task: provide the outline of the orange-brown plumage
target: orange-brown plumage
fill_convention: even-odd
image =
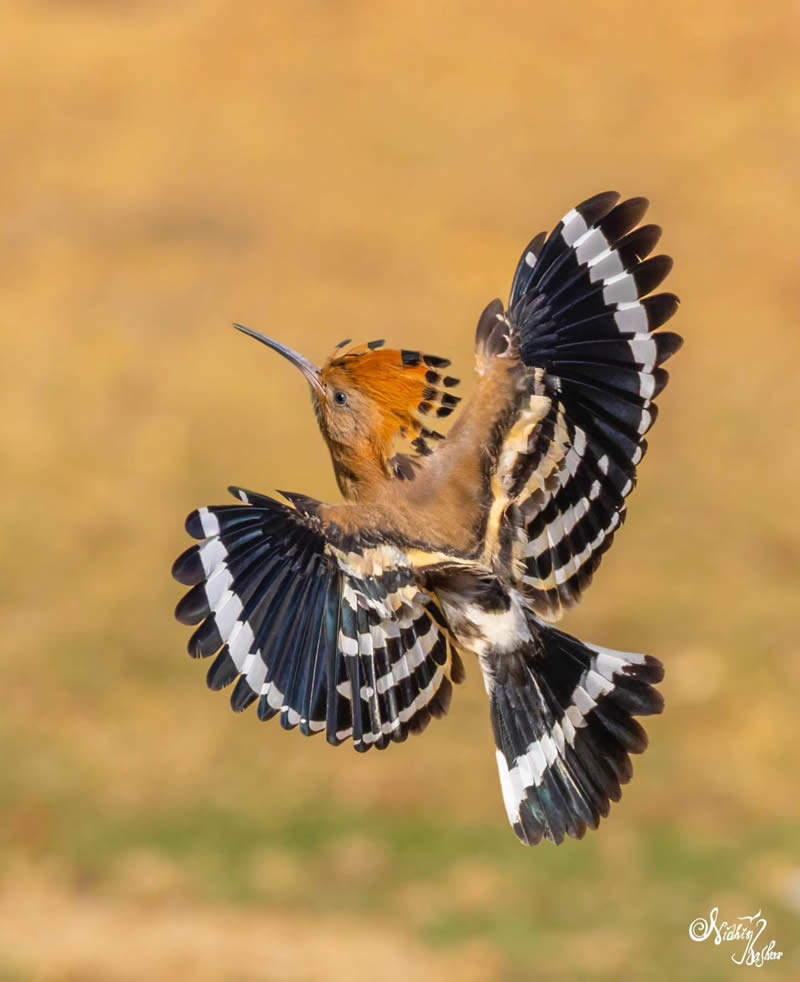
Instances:
[[[449,416],[461,400],[450,392],[460,381],[444,373],[450,360],[413,350],[383,348],[380,341],[347,348],[348,342],[340,343],[320,369],[295,352],[248,329],[239,328],[272,347],[301,369],[311,384],[312,399],[319,426],[331,455],[335,475],[346,504],[321,506],[326,519],[350,531],[366,525],[414,537],[424,527],[428,543],[466,554],[479,546],[481,512],[485,509],[484,452],[498,418],[508,406],[515,373],[519,371],[516,361],[485,356],[479,343],[475,389],[446,438],[430,425]]]
[[[420,361],[405,363],[401,350],[389,349],[371,350],[366,344],[331,357],[319,373],[323,383],[335,389],[356,389],[374,404],[376,425],[375,442],[389,452],[398,435],[405,436],[410,432],[418,434],[423,427],[422,417],[426,409],[430,410],[438,394],[437,384],[440,376],[429,368],[418,354],[414,353]]]
[[[382,342],[373,342],[342,351],[340,345],[316,374],[317,383],[311,387],[318,422],[331,454],[337,481],[345,499],[362,501],[376,500],[385,483],[407,474],[418,458],[431,453],[428,441],[441,439],[441,435],[426,425],[428,419],[447,417],[461,399],[445,390],[457,385],[459,380],[438,371],[450,364],[446,359],[413,351],[381,348]],[[413,455],[402,453],[404,443],[408,443]]]

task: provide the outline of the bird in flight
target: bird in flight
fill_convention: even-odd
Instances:
[[[674,314],[679,302],[672,293],[653,293],[672,268],[669,256],[648,257],[662,233],[657,225],[641,223],[649,202],[607,191],[570,209],[550,235],[538,234],[524,250],[513,280],[508,308],[496,299],[482,312],[475,336],[475,390],[462,407],[445,359],[418,351],[386,349],[381,340],[355,346],[344,340],[321,368],[278,342],[240,325],[235,327],[287,358],[304,375],[344,502],[330,505],[301,494],[281,492],[284,502],[240,488],[230,488],[238,503],[200,508],[189,515],[185,528],[197,541],[174,562],[173,577],[191,588],[176,607],[178,621],[197,626],[187,646],[193,658],[213,657],[206,681],[213,691],[230,685],[234,711],[255,703],[260,720],[279,717],[282,726],[365,751],[405,740],[448,711],[453,685],[464,681],[464,659],[476,658],[486,687],[503,799],[512,828],[524,844],[577,838],[596,828],[633,774],[629,755],[646,749],[646,734],[634,717],[662,712],[662,664],[653,657],[586,644],[552,626],[581,597],[621,524],[667,373],[661,366],[682,344],[678,334],[657,330]],[[459,408],[446,437],[435,426]]]

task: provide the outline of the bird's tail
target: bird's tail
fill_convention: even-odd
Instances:
[[[619,801],[622,786],[632,778],[631,753],[642,753],[648,744],[646,734],[634,717],[661,713],[664,699],[653,686],[663,678],[663,665],[651,656],[621,652],[582,643],[530,616],[534,641],[497,661],[487,675],[502,792],[509,819],[520,840],[532,846],[544,837],[559,845],[566,835],[579,838],[608,814],[611,801]]]

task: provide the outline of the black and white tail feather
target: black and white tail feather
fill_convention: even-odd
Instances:
[[[500,658],[482,660],[490,703],[503,800],[514,831],[525,844],[533,845],[545,838],[559,845],[567,835],[580,840],[588,827],[595,830],[632,775],[630,754],[643,752],[647,745],[646,733],[633,717],[656,714],[663,710],[663,698],[653,686],[663,678],[663,666],[655,658],[588,645],[530,616],[531,641]]]

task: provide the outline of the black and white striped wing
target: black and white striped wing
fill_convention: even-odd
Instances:
[[[514,278],[508,312],[494,311],[504,322],[522,363],[527,367],[516,416],[499,451],[496,481],[508,503],[498,523],[498,548],[505,542],[516,556],[516,566],[539,614],[552,621],[581,596],[625,516],[626,498],[635,485],[637,467],[647,448],[645,435],[657,417],[654,401],[669,379],[662,365],[683,343],[675,333],[654,333],[677,309],[678,299],[668,292],[647,297],[666,278],[673,262],[666,256],[648,257],[662,233],[656,225],[638,226],[648,205],[644,198],[633,198],[618,204],[619,194],[607,193],[593,197],[570,211],[546,240],[539,235],[523,253]]]
[[[186,530],[202,543],[191,547],[174,562],[173,577],[192,588],[177,605],[176,618],[184,624],[199,625],[187,645],[190,655],[202,658],[217,654],[208,672],[208,686],[215,690],[234,684],[231,696],[232,709],[240,711],[256,701],[260,720],[279,716],[284,729],[298,728],[307,735],[323,731],[334,746],[352,738],[356,749],[382,748],[424,728],[432,717],[446,714],[454,682],[463,680],[463,667],[451,644],[435,597],[418,586],[414,572],[401,549],[384,544],[377,548],[350,536],[345,553],[315,513],[312,500],[286,495],[297,507],[239,489],[231,489],[241,504],[202,508],[188,515]],[[358,561],[360,575],[348,563]]]

